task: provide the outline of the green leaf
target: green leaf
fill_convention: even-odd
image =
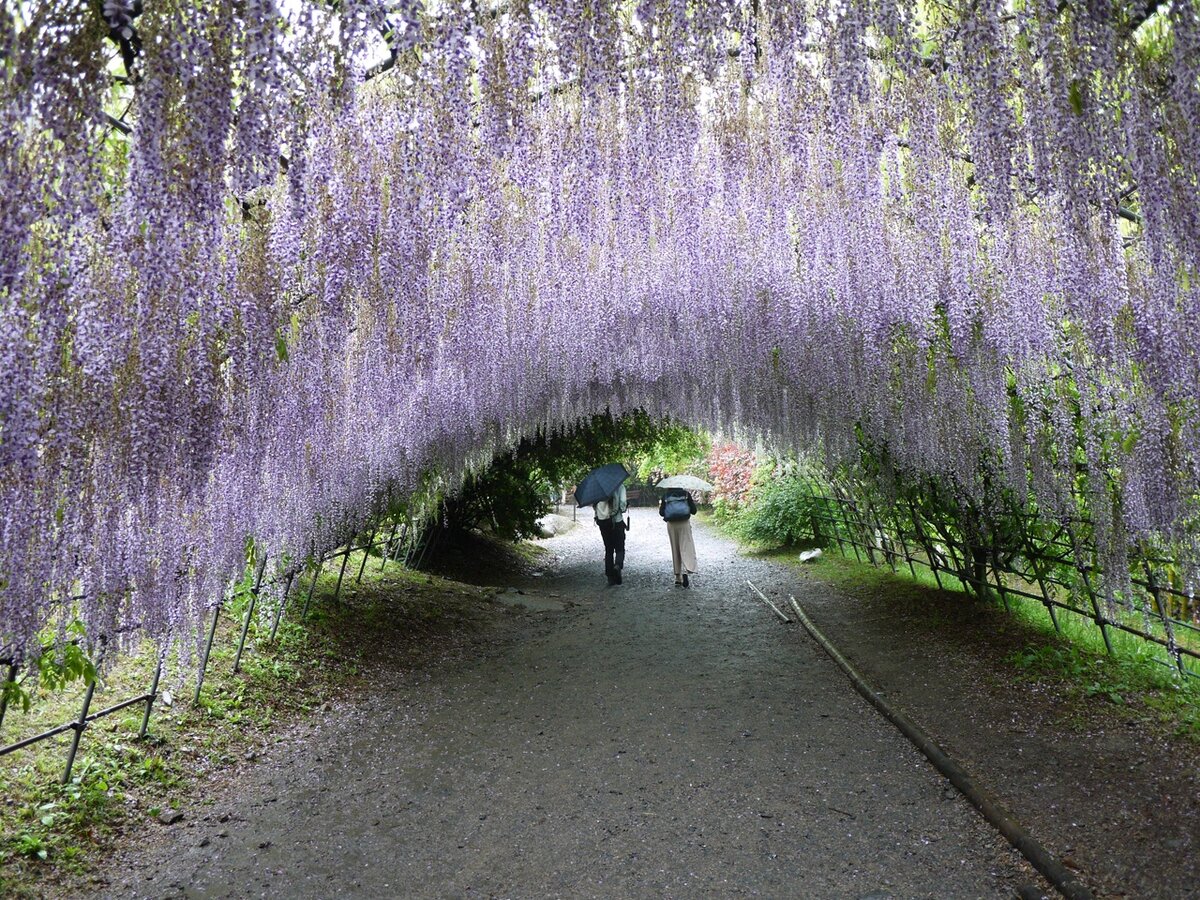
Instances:
[[[1082,116],[1084,112],[1082,85],[1078,79],[1074,79],[1069,86],[1068,98],[1072,109],[1077,116]]]

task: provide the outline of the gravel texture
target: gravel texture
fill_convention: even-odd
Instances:
[[[598,532],[588,524],[544,543],[558,559],[541,577],[521,576],[501,598],[503,636],[428,663],[383,658],[374,674],[375,692],[336,704],[318,727],[294,732],[198,807],[114,864],[107,895],[220,897],[439,896],[733,896],[857,898],[1010,897],[1040,882],[1030,868],[900,735],[856,695],[844,676],[796,625],[782,625],[744,584],[749,578],[774,599],[816,600],[826,588],[781,565],[737,556],[731,543],[702,528],[696,534],[701,571],[690,589],[674,588],[665,529],[652,510],[635,510],[623,586],[606,587]]]

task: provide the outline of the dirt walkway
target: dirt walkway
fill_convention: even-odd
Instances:
[[[145,847],[122,863],[125,880],[110,883],[111,896],[625,896],[1013,897],[1020,886],[1040,883],[1028,867],[896,732],[862,702],[843,676],[799,630],[782,628],[745,588],[746,578],[804,595],[822,589],[771,563],[737,557],[731,543],[703,530],[696,535],[702,573],[689,591],[673,588],[664,528],[651,510],[634,512],[624,586],[605,587],[596,530],[587,525],[546,543],[560,562],[541,578],[527,578],[506,601],[538,600],[515,638],[488,645],[488,651],[426,668],[381,668],[376,693],[341,709],[303,739],[284,743],[207,808],[185,814],[160,847]]]

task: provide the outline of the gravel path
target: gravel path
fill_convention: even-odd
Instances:
[[[1039,883],[1028,867],[898,733],[860,700],[842,674],[798,628],[782,626],[744,586],[748,577],[774,597],[818,591],[776,564],[737,557],[731,543],[702,528],[696,532],[701,571],[690,590],[673,588],[665,529],[652,510],[635,510],[623,586],[605,587],[598,532],[588,524],[544,543],[560,559],[551,572],[519,583],[526,595],[504,594],[503,601],[532,603],[515,638],[432,668],[380,671],[376,694],[341,707],[306,738],[281,745],[205,810],[172,827],[163,846],[146,847],[110,888],[112,896],[520,896],[1014,897],[1019,886]]]

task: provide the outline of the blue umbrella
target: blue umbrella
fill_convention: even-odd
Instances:
[[[578,506],[589,506],[598,501],[606,499],[628,478],[630,473],[620,463],[613,463],[594,469],[583,478],[576,488],[575,497]]]

